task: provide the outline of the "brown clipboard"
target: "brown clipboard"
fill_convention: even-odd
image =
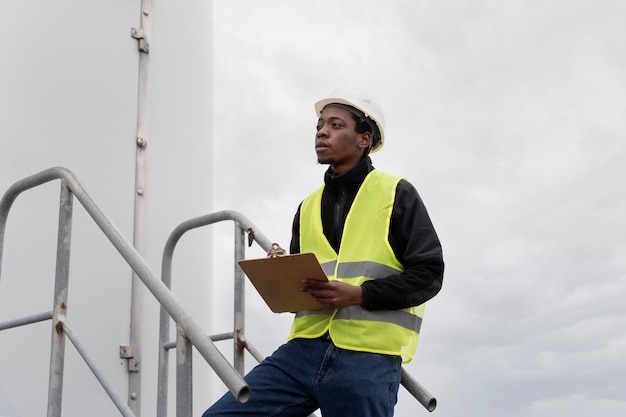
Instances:
[[[309,293],[300,291],[302,278],[328,281],[327,277],[313,252],[301,254],[287,255],[245,260],[238,261],[240,266],[271,310],[276,313],[324,309]]]

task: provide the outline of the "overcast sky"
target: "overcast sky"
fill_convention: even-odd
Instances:
[[[324,168],[316,163],[313,142],[316,120],[312,104],[340,87],[369,91],[385,111],[386,145],[371,158],[378,169],[407,177],[421,193],[442,242],[446,266],[443,290],[428,304],[416,358],[405,368],[439,400],[435,416],[580,417],[626,415],[626,407],[626,255],[626,49],[626,3],[620,0],[390,0],[307,0],[220,0],[213,2],[214,210],[236,209],[251,219],[269,238],[288,248],[292,218],[300,201],[321,184]],[[271,314],[254,291],[248,288],[247,338],[266,355],[288,336],[291,316]],[[101,60],[107,76],[78,68],[60,82],[97,77],[102,89],[121,88],[114,75],[117,69],[136,79],[136,61]],[[102,16],[99,32],[87,27],[67,39],[91,42],[115,21],[118,42],[130,51],[127,27],[137,25],[138,4],[131,12],[132,22]],[[215,277],[229,276],[232,234],[230,225],[215,234]],[[87,167],[108,151],[107,142],[98,141],[96,153],[83,141],[71,148],[92,150],[81,162],[90,185],[101,178]],[[401,388],[396,417],[429,414]],[[199,64],[192,59],[194,39],[189,37],[169,64],[181,69]],[[213,310],[219,316],[229,309],[231,280],[217,286]],[[51,167],[44,151],[33,156],[22,150],[9,179],[1,179],[7,186],[32,157]],[[88,95],[64,104],[87,109],[106,104],[104,89],[93,103]],[[105,108],[77,131],[81,136],[92,125],[104,130],[118,124],[101,122]],[[35,56],[37,40],[25,21],[23,27],[32,39],[20,48],[25,57]],[[179,194],[175,221],[191,217],[184,211],[189,194]],[[181,121],[152,118],[155,134]],[[114,163],[129,173],[132,154]],[[158,55],[160,29],[155,21],[154,53]],[[190,89],[195,78],[181,76],[181,88]],[[191,22],[176,22],[183,28],[203,23],[202,15]],[[153,83],[158,83],[164,68],[155,65]],[[220,386],[206,400],[207,406],[223,392]],[[3,399],[0,389],[0,411],[13,412]],[[23,134],[25,124],[15,124],[10,133]],[[152,96],[158,108],[166,93]],[[190,109],[188,119],[204,117]],[[247,256],[264,256],[256,247]],[[183,134],[177,140],[202,140]],[[92,45],[108,52],[106,43]],[[172,230],[169,216],[163,227]],[[8,110],[14,101],[4,100]]]
[[[532,417],[622,415],[626,412],[626,309],[623,302],[626,292],[626,53],[624,49],[626,4],[618,0],[482,1],[236,1],[215,4],[216,208],[236,208],[247,214],[269,236],[288,246],[290,222],[298,203],[321,182],[325,167],[316,165],[313,144],[315,117],[312,103],[340,87],[365,89],[378,99],[386,115],[386,146],[372,157],[376,168],[408,177],[420,192],[442,241],[447,268],[442,292],[428,305],[417,357],[407,368],[439,401],[436,416],[517,416]],[[395,414],[400,417],[428,414],[403,391]],[[288,331],[288,319],[263,347],[280,344]],[[267,329],[273,316],[260,323]]]

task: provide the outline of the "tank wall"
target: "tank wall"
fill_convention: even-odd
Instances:
[[[92,0],[77,2],[36,2],[6,1],[0,3],[0,145],[0,194],[19,179],[53,166],[63,166],[73,170],[121,232],[132,242],[139,55],[137,41],[130,36],[131,28],[140,26],[141,2],[103,2]],[[213,179],[211,40],[211,8],[203,1],[185,1],[174,4],[156,2],[152,12],[150,124],[148,143],[148,162],[146,259],[155,273],[160,274],[161,251],[170,232],[180,222],[212,211]],[[130,270],[76,201],[72,241],[68,320],[123,396],[127,390],[126,361],[119,358],[119,346],[129,343]],[[7,226],[0,289],[0,321],[51,310],[52,303],[59,192],[58,180],[22,194],[13,205]],[[45,415],[50,341],[50,321],[28,327],[0,332],[0,388],[20,416]],[[210,290],[211,231],[203,231],[185,238],[180,244],[174,266],[174,290],[196,318],[210,330],[210,316],[202,307]],[[110,416],[118,413],[68,341],[63,406],[64,415]],[[142,368],[142,415],[155,415],[158,306],[149,294],[145,294]],[[202,391],[209,382],[201,376],[195,382]]]

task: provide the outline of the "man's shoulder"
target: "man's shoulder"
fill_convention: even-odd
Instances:
[[[370,176],[380,178],[378,179],[383,179],[391,183],[396,183],[399,187],[401,183],[406,184],[402,186],[407,186],[412,187],[408,179],[404,176],[394,174],[378,170],[379,169],[373,169],[369,174]]]
[[[410,181],[407,177],[380,171],[376,169],[369,174],[378,173],[374,174],[381,177],[379,178],[386,178],[393,184],[395,184],[396,190],[396,196],[402,198],[419,199],[419,194],[416,188]]]

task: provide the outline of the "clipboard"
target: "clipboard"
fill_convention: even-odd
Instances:
[[[313,279],[327,282],[328,279],[317,259],[313,253],[300,253],[302,254],[287,255],[245,260],[238,261],[240,266],[271,310],[276,313],[287,312],[296,312],[306,310],[317,310],[325,308],[309,294],[300,290],[302,278]]]

